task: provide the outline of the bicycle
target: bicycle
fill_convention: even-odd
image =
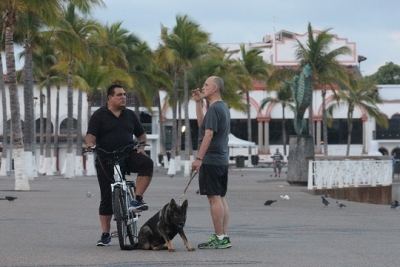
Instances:
[[[124,160],[128,157],[130,151],[135,150],[142,146],[148,146],[143,142],[135,142],[111,152],[105,151],[105,150],[95,146],[90,148],[87,152],[94,152],[99,159],[100,164],[105,161],[106,164],[113,165],[114,171],[113,178],[113,183],[111,183],[112,197],[112,204],[114,216],[114,220],[116,221],[119,243],[121,250],[130,250],[134,249],[138,239],[138,233],[137,222],[140,216],[141,209],[130,209],[130,204],[135,198],[136,185],[134,181],[129,181],[125,178],[126,173]],[[98,155],[100,151],[101,156]]]

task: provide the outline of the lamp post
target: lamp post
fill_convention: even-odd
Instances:
[[[360,73],[361,73],[361,69],[360,66],[361,62],[366,60],[368,59],[364,56],[360,55],[358,55],[358,60]]]

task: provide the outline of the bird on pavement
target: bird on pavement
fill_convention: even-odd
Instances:
[[[391,204],[391,209],[395,209],[399,206],[399,202],[396,200],[394,200]]]
[[[263,204],[269,206],[273,203],[278,201],[277,200],[268,200]]]
[[[328,206],[330,204],[328,200],[323,196],[321,196],[322,200],[322,203],[326,206]]]
[[[280,198],[287,200],[290,200],[290,197],[287,195],[280,195]]]
[[[93,194],[89,191],[87,191],[86,196],[89,198],[93,197]]]
[[[5,196],[6,199],[11,202],[11,201],[15,201],[13,200],[17,199],[17,197],[9,196]]]
[[[339,208],[346,207],[346,205],[341,202],[337,201],[336,202]]]

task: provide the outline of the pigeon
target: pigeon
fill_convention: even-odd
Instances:
[[[273,203],[278,201],[277,200],[268,200],[263,204],[269,206]]]
[[[346,205],[341,202],[337,201],[336,202],[338,206],[338,207],[343,208],[341,207],[346,207]]]
[[[395,209],[399,206],[399,202],[396,200],[394,200],[391,204],[391,209]]]
[[[280,198],[287,200],[290,200],[290,197],[287,195],[280,195]]]
[[[94,196],[90,191],[87,191],[86,195],[89,199],[90,198]]]
[[[328,206],[330,204],[327,199],[323,196],[321,196],[322,200],[322,203],[326,206]]]
[[[9,196],[5,196],[6,199],[11,202],[11,201],[15,201],[13,200],[17,199],[17,197]]]

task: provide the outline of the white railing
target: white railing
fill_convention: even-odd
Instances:
[[[318,189],[327,188],[325,189],[335,188],[368,186],[385,185],[392,185],[392,175],[393,167],[392,162],[389,157],[367,158],[358,157],[353,159],[349,158],[336,159],[333,157],[325,157],[320,159],[317,158],[309,161],[308,183],[308,189]]]

